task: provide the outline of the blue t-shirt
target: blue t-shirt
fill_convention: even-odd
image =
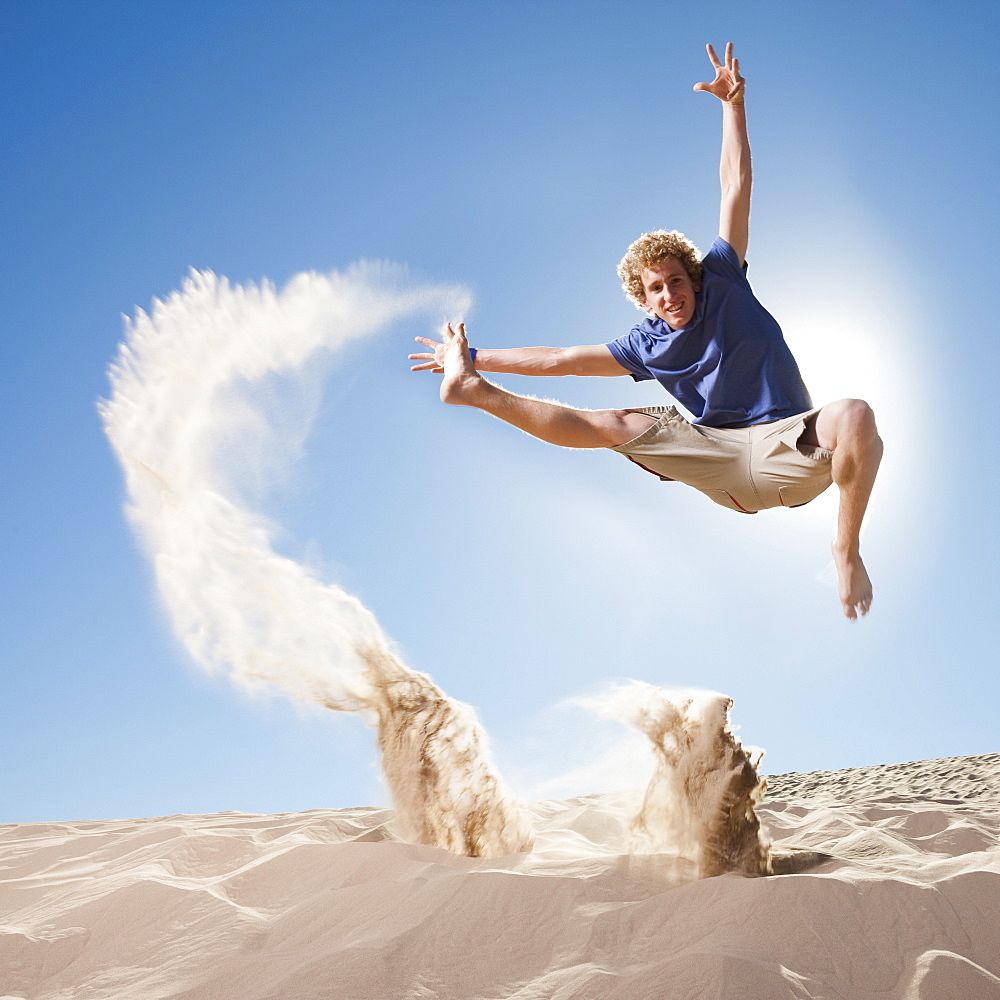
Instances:
[[[607,345],[613,356],[637,381],[655,379],[693,415],[693,422],[715,427],[744,427],[796,415],[812,408],[811,399],[777,322],[755,298],[734,249],[719,236],[703,260],[704,274],[690,324],[675,330],[658,317],[648,317],[625,336]]]

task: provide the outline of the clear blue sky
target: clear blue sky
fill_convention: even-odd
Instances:
[[[614,455],[556,451],[476,413],[438,405],[434,377],[407,372],[412,326],[399,325],[333,369],[303,464],[265,500],[285,551],[361,597],[414,666],[479,710],[502,768],[527,792],[577,760],[582,730],[553,704],[619,676],[730,693],[745,740],[767,748],[771,773],[997,751],[997,569],[997,135],[991,43],[999,28],[995,4],[518,2],[59,3],[12,0],[3,5],[2,312],[2,822],[241,810],[266,812],[382,802],[371,733],[358,720],[245,695],[194,667],[173,639],[122,511],[123,481],[95,412],[122,329],[120,317],[173,290],[191,265],[243,281],[343,268],[361,258],[405,262],[419,276],[472,289],[471,339],[484,346],[607,342],[639,316],[618,291],[613,265],[643,229],[679,227],[706,249],[717,231],[719,106],[691,85],[709,77],[703,44],[734,41],[746,79],[756,179],[749,258],[755,290],[782,323],[817,400],[862,394],[875,405],[888,449],[864,544],[877,595],[870,620],[849,626],[824,575],[835,500],[832,493],[805,510],[738,517],[677,486],[660,485]],[[591,407],[659,402],[656,387],[623,380],[508,380],[504,384]]]

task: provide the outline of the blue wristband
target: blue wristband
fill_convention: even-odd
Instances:
[[[477,351],[475,348],[470,348],[469,351],[471,360],[474,365],[476,359]]]

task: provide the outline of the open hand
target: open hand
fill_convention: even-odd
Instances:
[[[444,342],[440,342],[424,337],[414,337],[415,341],[424,345],[430,349],[431,353],[415,353],[408,356],[409,360],[423,362],[412,366],[410,371],[430,371],[436,373],[443,373],[443,364],[445,352],[459,329],[464,336],[464,323],[456,324],[455,330],[449,322],[440,330]]]
[[[707,91],[725,102],[742,103],[745,89],[745,80],[740,76],[738,59],[733,58],[733,45],[730,41],[726,46],[725,57],[725,65],[721,64],[711,44],[706,45],[708,55],[716,72],[715,79],[710,83],[700,82],[694,85],[694,91]]]

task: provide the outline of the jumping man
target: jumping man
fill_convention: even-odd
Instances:
[[[413,370],[443,373],[440,395],[445,403],[477,407],[548,443],[571,448],[611,448],[661,479],[684,482],[728,508],[748,514],[775,506],[796,507],[809,502],[835,482],[841,494],[833,549],[844,615],[853,620],[869,611],[873,590],[859,551],[860,530],[883,451],[871,408],[861,399],[843,399],[815,409],[778,324],[757,301],[746,278],[752,174],[744,101],[745,83],[729,43],[723,65],[710,44],[706,49],[716,73],[714,81],[694,85],[723,102],[720,234],[703,259],[683,234],[658,230],[638,237],[617,268],[626,295],[648,316],[626,335],[608,344],[560,348],[470,349],[463,323],[443,329],[443,343],[417,337],[431,352],[410,355]],[[672,406],[590,411],[513,394],[485,380],[480,371],[527,375],[630,376],[637,380],[655,379],[694,416],[690,422]]]

